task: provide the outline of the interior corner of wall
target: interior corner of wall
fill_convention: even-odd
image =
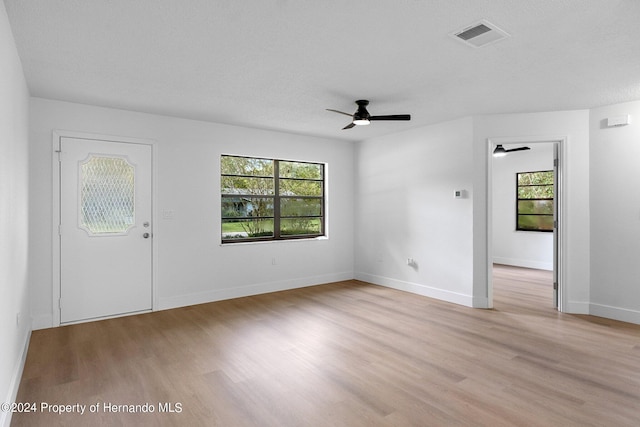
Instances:
[[[53,326],[53,320],[51,315],[43,314],[32,316],[31,323],[31,329],[36,330],[52,328]]]

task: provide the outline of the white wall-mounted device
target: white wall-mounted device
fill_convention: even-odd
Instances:
[[[465,198],[466,194],[466,191],[464,190],[454,190],[454,198],[456,199],[460,199]]]
[[[625,115],[621,116],[611,117],[607,119],[607,126],[610,127],[615,127],[628,125],[630,122],[630,115]]]

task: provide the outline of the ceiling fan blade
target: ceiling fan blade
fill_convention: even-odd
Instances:
[[[325,110],[329,111],[345,115],[352,117],[353,117],[353,114],[351,114],[344,112],[332,109],[327,109]]]
[[[511,149],[507,149],[504,151],[509,152],[522,151],[526,150],[530,150],[530,147],[520,147],[518,148]]]
[[[370,116],[369,119],[371,121],[379,121],[383,120],[396,121],[407,121],[411,119],[411,118],[410,114],[400,114],[398,115],[390,115],[374,116]]]
[[[351,123],[350,123],[343,128],[341,129],[343,130],[350,129],[356,126],[352,121]]]

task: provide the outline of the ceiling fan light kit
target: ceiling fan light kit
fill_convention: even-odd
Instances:
[[[506,156],[507,152],[506,151],[502,145],[497,145],[494,150],[493,152],[493,156],[496,157],[502,157]]]
[[[352,121],[342,129],[344,130],[353,128],[354,126],[369,125],[371,121],[381,121],[385,120],[400,121],[407,121],[411,119],[410,114],[391,115],[375,116],[371,116],[365,107],[369,104],[369,100],[359,100],[355,102],[359,106],[355,113],[351,114],[332,109],[326,109],[329,111],[345,115],[352,117]]]

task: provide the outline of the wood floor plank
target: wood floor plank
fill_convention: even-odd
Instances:
[[[86,414],[41,412],[13,414],[12,426],[88,425],[318,426],[610,426],[640,426],[640,326],[605,319],[558,313],[552,306],[551,272],[503,266],[494,267],[494,310],[472,309],[357,281],[343,282],[33,332],[17,401],[50,404],[87,405]],[[145,405],[153,407],[153,413],[130,413],[112,410]],[[88,405],[98,405],[95,413],[89,413]]]

